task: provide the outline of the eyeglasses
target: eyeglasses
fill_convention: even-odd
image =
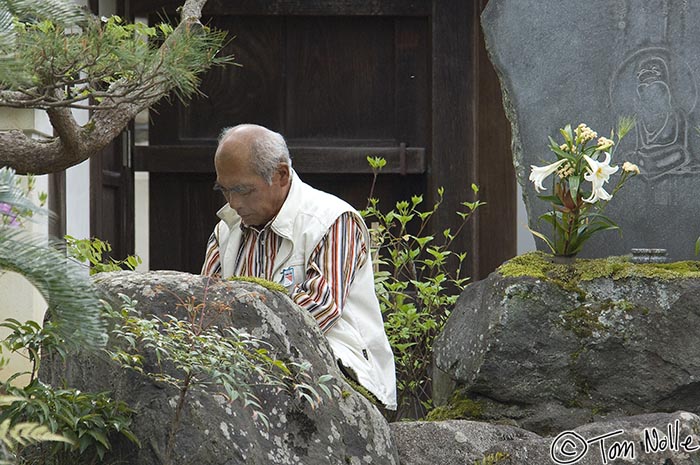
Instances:
[[[216,191],[221,192],[223,196],[227,199],[229,199],[231,195],[236,194],[243,196],[246,196],[254,192],[255,188],[247,186],[235,186],[231,188],[226,188],[217,183],[213,184],[213,190]]]

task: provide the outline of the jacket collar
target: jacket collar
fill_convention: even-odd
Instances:
[[[268,227],[272,229],[278,236],[292,240],[293,224],[299,210],[300,204],[298,199],[302,188],[302,182],[294,170],[290,169],[290,178],[291,186],[286,198],[279,212]],[[226,223],[230,230],[236,228],[240,228],[242,224],[240,216],[226,203],[222,208],[218,210],[217,216]]]

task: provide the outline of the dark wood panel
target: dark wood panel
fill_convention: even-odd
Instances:
[[[402,152],[401,148],[393,147],[290,147],[293,165],[299,173],[372,173],[366,158],[368,156],[381,156],[387,160],[387,165],[382,169],[382,173],[420,174],[426,171],[425,149],[409,147]],[[169,173],[214,173],[213,157],[216,146],[175,146],[135,146],[135,170],[142,171]]]
[[[474,65],[474,38],[479,16],[477,3],[460,0],[435,0],[432,30],[433,49],[432,62],[432,150],[429,161],[430,174],[427,193],[433,196],[439,186],[445,186],[445,196],[443,204],[433,219],[436,235],[446,228],[455,226],[455,212],[463,209],[461,202],[471,198],[471,182],[477,182],[475,136],[475,123],[476,113],[473,106],[475,90]],[[479,276],[478,216],[452,244],[455,250],[468,252],[467,272],[474,277]]]
[[[299,176],[307,183],[318,189],[331,193],[346,201],[359,210],[366,208],[371,189],[373,175],[369,174],[344,174],[332,177],[323,174],[303,173]],[[381,211],[386,212],[394,208],[397,201],[409,199],[414,195],[422,195],[425,191],[425,176],[411,174],[404,176],[384,172],[378,176],[373,197],[379,199],[378,207]]]
[[[376,15],[395,16],[429,16],[431,11],[431,2],[427,0],[239,0],[234,2],[229,0],[208,0],[204,10],[206,14],[223,15],[231,14],[240,15],[326,15],[349,16],[353,15],[372,16]],[[139,0],[132,2],[132,13],[137,16],[144,16],[160,10],[173,12],[178,7],[182,5],[183,0]]]
[[[217,222],[216,212],[224,203],[221,195],[211,189],[215,179],[214,175],[193,174],[151,173],[149,177],[150,183],[149,191],[152,199],[169,199],[158,203],[158,208],[150,208],[149,227],[152,232],[150,239],[149,255],[150,269],[171,269],[195,273],[200,273],[207,240]]]
[[[213,18],[211,24],[218,28],[230,31],[231,40],[221,52],[235,56],[236,66],[215,67],[204,75],[200,88],[203,95],[195,97],[185,106],[179,104],[179,138],[184,143],[205,139],[216,139],[222,128],[245,122],[260,124],[267,127],[278,129],[282,127],[284,90],[283,18],[226,16]]]
[[[430,81],[429,44],[429,23],[427,18],[403,18],[395,22],[395,91],[395,105],[393,118],[395,123],[394,133],[397,140],[413,146],[429,146],[429,117],[430,94],[428,90]]]
[[[132,128],[129,128],[113,141],[104,149],[90,159],[90,235],[109,242],[112,247],[111,256],[120,259],[134,253],[135,245],[134,216],[134,195],[133,172],[130,165],[129,154],[131,143],[130,136]]]
[[[286,56],[286,121],[283,130],[287,138],[394,138],[394,33],[394,18],[384,18],[292,17],[287,19]]]

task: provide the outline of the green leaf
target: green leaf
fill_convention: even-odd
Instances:
[[[101,444],[107,449],[111,448],[110,444],[106,436],[101,431],[95,430],[90,430],[89,429],[88,434]]]
[[[563,206],[563,204],[561,200],[558,196],[554,195],[539,195],[538,198],[548,203],[555,204],[553,205]]]
[[[366,158],[371,168],[378,171],[382,169],[386,164],[386,160],[382,157],[375,157],[367,156]]]
[[[545,236],[541,233],[532,229],[528,226],[526,226],[529,231],[538,238],[544,241],[547,246],[549,247],[552,252],[552,253],[556,253],[554,246],[550,239]]]

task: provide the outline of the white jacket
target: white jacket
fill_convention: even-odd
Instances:
[[[336,357],[346,366],[354,370],[360,384],[373,394],[389,409],[396,409],[396,380],[393,354],[384,329],[380,308],[374,289],[373,270],[369,250],[366,262],[357,270],[340,317],[325,334]],[[352,212],[359,215],[349,204],[330,194],[317,190],[306,184],[292,170],[290,191],[283,205],[271,225],[271,229],[283,239],[274,267],[273,276],[279,276],[282,283],[282,269],[293,268],[293,283],[286,283],[289,293],[304,280],[311,254],[339,216],[346,212]],[[240,227],[241,219],[230,206],[226,205],[217,212],[222,221],[216,227],[223,278],[233,276],[237,253],[241,243],[242,231]],[[368,248],[370,243],[369,232],[363,227]]]

